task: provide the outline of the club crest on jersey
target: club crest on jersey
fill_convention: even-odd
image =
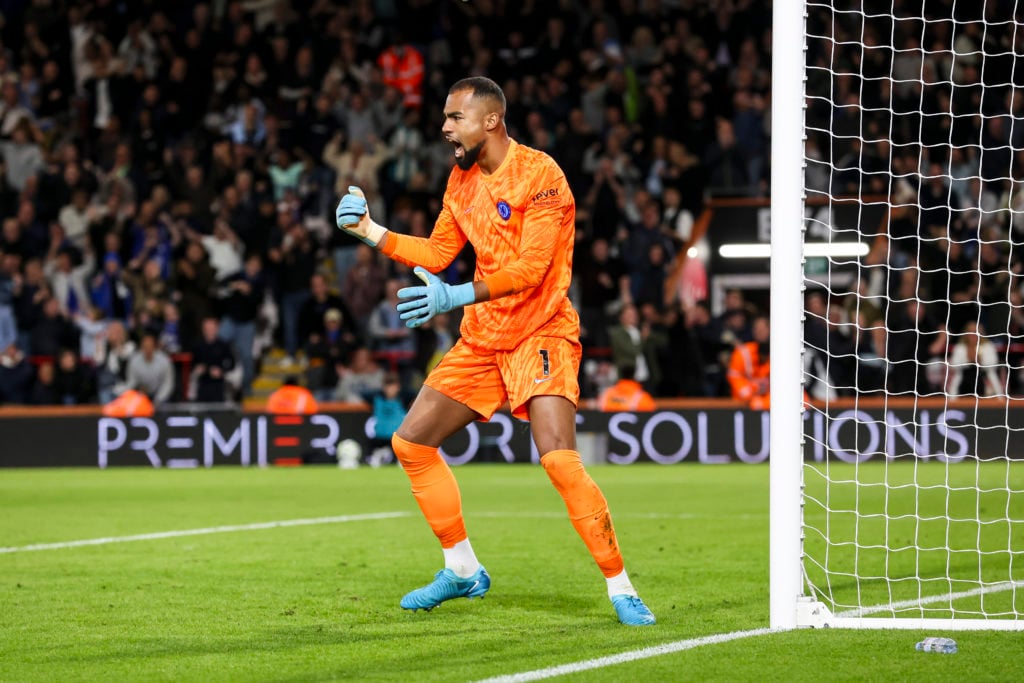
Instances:
[[[497,211],[500,217],[504,220],[508,220],[511,216],[512,212],[510,205],[504,200],[499,200],[496,205]]]

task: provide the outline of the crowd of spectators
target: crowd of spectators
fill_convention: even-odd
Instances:
[[[510,135],[553,154],[565,170],[578,201],[578,252],[605,256],[610,268],[581,267],[574,295],[583,314],[586,348],[606,347],[623,316],[641,360],[637,373],[657,396],[722,390],[687,371],[666,345],[697,334],[676,300],[664,295],[666,274],[709,187],[739,193],[765,191],[768,12],[757,2],[690,3],[630,0],[533,2],[413,0],[228,0],[156,2],[12,0],[5,2],[0,45],[0,350],[0,401],[38,403],[106,402],[128,387],[143,390],[158,404],[173,400],[216,400],[246,396],[270,348],[280,348],[286,364],[299,360],[318,399],[367,397],[394,370],[406,388],[416,383],[453,341],[459,319],[444,316],[423,330],[408,331],[393,312],[394,296],[411,275],[333,228],[333,207],[348,184],[362,187],[374,213],[396,231],[428,235],[450,167],[450,151],[438,134],[447,86],[467,74],[489,75],[506,89]],[[471,276],[474,258],[468,249],[444,276],[457,281]],[[599,392],[609,361],[589,365],[588,394]],[[194,363],[188,385],[174,369],[183,353]]]
[[[458,316],[445,316],[412,333],[394,315],[394,294],[411,273],[333,228],[333,205],[350,184],[363,188],[374,216],[398,232],[428,235],[451,164],[451,151],[438,134],[447,87],[466,75],[487,75],[502,84],[508,100],[507,121],[512,137],[553,154],[566,173],[579,205],[573,298],[581,314],[585,349],[583,396],[595,397],[625,371],[655,397],[729,395],[725,370],[737,345],[753,341],[751,323],[760,312],[732,291],[721,314],[680,294],[670,276],[707,194],[766,195],[769,166],[770,7],[756,1],[554,0],[450,2],[446,0],[184,0],[177,3],[51,0],[7,0],[0,37],[0,402],[105,402],[126,388],[144,389],[159,402],[247,397],[263,362],[302,363],[306,382],[320,400],[368,397],[394,371],[407,391],[415,386],[457,335]],[[894,208],[850,293],[829,293],[819,316],[822,344],[851,343],[868,368],[903,342],[923,374],[884,372],[882,382],[912,387],[928,375],[921,334],[943,333],[947,354],[969,321],[999,332],[1019,326],[1021,258],[1009,249],[1021,229],[1020,96],[1013,87],[1013,58],[979,69],[978,50],[1012,56],[1012,34],[985,32],[967,16],[954,36],[949,21],[857,23],[856,14],[815,12],[808,23],[810,34],[894,46],[894,50],[828,51],[825,40],[808,40],[808,91],[831,95],[808,99],[808,188],[811,192],[891,197]],[[468,248],[442,276],[452,282],[470,278],[474,257]],[[937,17],[967,12],[966,3],[937,2]],[[875,314],[872,305],[887,290],[901,303]],[[174,363],[187,355],[196,364],[186,384]],[[911,299],[940,304],[910,311]]]
[[[1024,395],[1024,208],[1024,96],[1024,71],[1014,68],[1020,63],[1024,37],[991,28],[1007,17],[1024,18],[1020,11],[993,3],[959,3],[949,0],[921,3],[902,1],[865,3],[864,14],[813,8],[808,17],[807,90],[807,160],[806,186],[810,197],[855,197],[889,206],[882,226],[859,225],[859,236],[870,244],[848,292],[836,288],[808,296],[806,332],[814,397],[886,391],[895,395]],[[835,45],[863,44],[867,49],[838,50]]]

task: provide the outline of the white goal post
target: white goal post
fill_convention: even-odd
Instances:
[[[1012,382],[1024,383],[1024,363],[1010,359],[1010,346],[1024,341],[1024,155],[1024,2],[1013,2],[1013,17],[995,13],[995,0],[903,3],[898,0],[777,0],[773,4],[771,144],[770,626],[775,630],[802,627],[1024,630],[1024,400]],[[863,243],[863,252],[810,257],[805,244]],[[886,218],[871,225],[860,210],[839,212],[861,217],[857,224],[842,223],[833,207],[872,207]]]

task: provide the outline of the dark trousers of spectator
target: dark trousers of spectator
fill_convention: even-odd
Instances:
[[[17,345],[20,350],[27,355],[31,355],[31,339],[32,335],[30,330],[19,329],[17,333]]]
[[[335,247],[333,251],[333,257],[336,274],[336,281],[339,287],[344,283],[348,272],[355,264],[358,245],[348,246],[343,246]]]
[[[332,169],[322,165],[318,165],[313,170],[311,177],[317,189],[314,196],[315,205],[308,207],[308,213],[323,217],[330,222],[334,218],[336,206],[339,200],[334,191],[336,174]]]
[[[608,334],[608,329],[612,324],[609,318],[601,308],[593,307],[583,307],[580,311],[580,316],[582,325],[586,332],[586,343],[591,346],[596,347],[607,347],[611,344]]]
[[[309,290],[300,290],[284,293],[281,300],[282,334],[285,349],[287,356],[294,357],[298,348],[298,322],[301,309],[310,295]]]
[[[225,383],[224,378],[201,377],[198,381],[197,385],[196,402],[222,402],[226,400]]]
[[[5,349],[11,344],[17,342],[18,336],[17,324],[14,315],[13,309],[10,305],[4,304],[0,304],[0,350]]]
[[[253,351],[256,329],[255,321],[240,322],[228,317],[223,317],[219,331],[219,337],[224,341],[230,344],[237,359],[243,370],[242,389],[243,396],[252,396],[252,384],[254,377],[254,362]]]

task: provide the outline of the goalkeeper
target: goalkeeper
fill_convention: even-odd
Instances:
[[[449,177],[440,214],[429,239],[396,234],[372,221],[360,189],[351,186],[337,208],[337,225],[395,260],[412,266],[425,284],[400,290],[398,309],[407,326],[418,327],[438,314],[466,305],[460,339],[430,374],[391,443],[411,482],[413,495],[442,547],[445,565],[430,583],[403,596],[400,605],[406,609],[431,609],[449,599],[482,597],[490,587],[491,579],[476,557],[466,532],[457,481],[437,450],[442,441],[475,420],[486,420],[508,400],[514,416],[528,420],[544,469],[565,502],[571,520],[607,581],[608,594],[622,624],[653,625],[655,617],[638,597],[625,570],[605,497],[585,470],[575,447],[575,423],[580,358],[579,319],[568,298],[575,227],[575,203],[563,172],[547,154],[515,143],[507,134],[504,120],[505,98],[499,86],[485,77],[461,79],[450,88],[444,111],[443,137],[454,147],[455,166]],[[433,274],[450,265],[468,240],[474,246],[477,262],[474,281],[451,287]]]

